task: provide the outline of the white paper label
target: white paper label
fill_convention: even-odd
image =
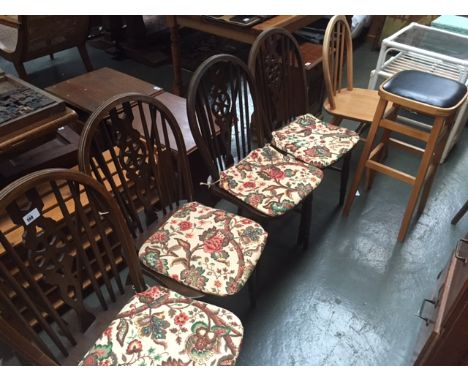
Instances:
[[[23,219],[26,225],[28,225],[30,224],[37,219],[40,215],[40,214],[37,208],[34,208],[34,209],[24,216],[23,215]]]

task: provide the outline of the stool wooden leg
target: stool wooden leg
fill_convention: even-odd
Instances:
[[[380,141],[383,145],[382,149],[379,153],[377,158],[374,160],[381,163],[387,158],[388,154],[388,142],[391,136],[392,131],[385,128],[382,137]],[[377,171],[367,168],[366,171],[366,177],[365,190],[367,191],[371,189],[376,172]],[[397,117],[399,108],[398,106],[392,106],[391,110],[387,114],[385,118],[389,120],[395,121]]]
[[[417,211],[417,215],[420,216],[424,210],[427,201],[432,185],[436,173],[439,166],[442,155],[448,138],[449,132],[447,125],[446,125],[443,132],[443,137],[441,141],[437,145],[432,161],[433,168],[431,173],[424,185],[418,207]]]
[[[427,144],[415,179],[415,183],[412,189],[408,203],[402,221],[398,237],[398,241],[403,242],[406,236],[411,218],[412,216],[425,179],[426,174],[433,156],[437,140],[444,122],[444,118],[437,117],[432,128],[431,135]]]
[[[356,171],[355,175],[346,200],[344,205],[343,212],[343,216],[348,216],[350,208],[354,200],[356,192],[358,189],[359,184],[364,171],[366,162],[368,158],[377,132],[379,128],[380,122],[385,111],[388,101],[381,99],[380,100],[377,107],[376,112],[367,137],[366,142],[361,155]]]

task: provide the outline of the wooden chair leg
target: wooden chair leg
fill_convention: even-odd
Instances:
[[[370,124],[367,122],[361,122],[356,129],[356,133],[360,135],[368,128]],[[364,143],[366,140],[366,139],[360,137],[360,141],[361,139]]]
[[[339,126],[343,119],[343,118],[335,116],[334,116],[331,122],[332,125]]]
[[[432,157],[433,157],[437,139],[445,120],[439,116],[435,121],[433,126],[431,135],[425,149],[415,180],[405,212],[403,217],[398,236],[398,241],[403,242],[406,236],[411,219],[427,173]]]
[[[87,71],[89,72],[93,70],[93,67],[87,51],[85,43],[82,44],[77,46],[82,60],[84,64]]]
[[[23,63],[21,62],[14,62],[14,65],[17,72],[19,76],[22,80],[28,81],[28,77]]]
[[[468,210],[468,199],[463,206],[456,214],[451,221],[452,226],[453,225],[457,224],[459,220],[463,217]]]
[[[251,308],[255,308],[257,303],[256,299],[257,289],[257,268],[256,268],[250,277],[247,283],[248,283],[249,296],[250,300],[250,304]],[[257,266],[258,268],[258,263]]]
[[[348,153],[344,155],[343,160],[341,171],[340,189],[339,204],[340,206],[343,205],[345,196],[346,196],[347,185],[349,176],[349,171],[351,156],[352,151],[349,151]]]
[[[298,234],[297,244],[300,248],[304,250],[308,248],[309,240],[309,236],[311,223],[311,219],[312,215],[311,213],[313,197],[313,192],[307,198],[303,200],[302,204],[301,213],[301,219]]]
[[[359,161],[353,181],[351,186],[348,192],[348,195],[343,208],[343,216],[348,216],[353,201],[364,171],[366,162],[367,161],[381,121],[383,115],[388,101],[380,99],[375,113],[374,118],[367,137],[366,142]]]

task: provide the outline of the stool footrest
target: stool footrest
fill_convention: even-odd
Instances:
[[[389,143],[397,147],[410,152],[419,154],[423,155],[422,154],[426,151],[422,148],[394,138],[389,138]]]
[[[425,132],[414,129],[400,123],[386,119],[381,119],[380,126],[387,129],[401,134],[406,135],[425,142],[428,142],[430,134]]]
[[[411,185],[415,185],[415,177],[402,171],[397,170],[378,162],[371,160],[367,160],[366,167],[384,174],[390,176],[407,183]]]

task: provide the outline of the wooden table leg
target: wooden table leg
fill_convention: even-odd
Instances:
[[[180,57],[180,48],[178,26],[176,16],[166,16],[166,22],[170,30],[171,42],[171,49],[173,69],[173,93],[177,95],[181,96],[182,90],[182,77]]]

